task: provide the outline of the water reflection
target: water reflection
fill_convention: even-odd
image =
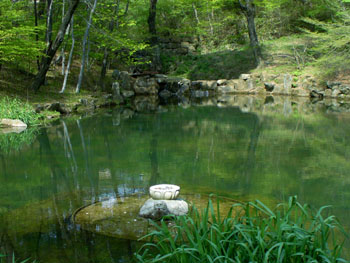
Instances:
[[[200,195],[214,193],[245,201],[256,199],[272,204],[286,200],[291,195],[298,195],[301,202],[307,202],[317,207],[327,204],[335,205],[333,211],[346,224],[350,209],[350,162],[350,123],[349,106],[345,103],[326,101],[311,103],[306,99],[297,100],[283,97],[261,98],[238,96],[193,101],[193,107],[188,107],[189,101],[176,106],[170,106],[155,114],[140,114],[128,109],[118,109],[82,119],[64,119],[52,127],[42,129],[25,145],[12,150],[0,139],[0,253],[15,254],[22,258],[30,257],[45,262],[127,262],[138,243],[106,237],[79,228],[70,221],[70,217],[78,208],[103,200],[145,193],[150,185],[158,183],[173,183],[181,185],[183,193]]]

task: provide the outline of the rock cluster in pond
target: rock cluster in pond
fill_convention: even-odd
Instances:
[[[72,216],[73,223],[79,228],[99,234],[125,239],[136,240],[156,229],[147,219],[139,216],[140,207],[150,198],[144,195],[135,194],[130,196],[121,197],[109,199],[86,206],[77,209]],[[37,212],[33,211],[30,214],[28,211],[24,211],[22,216],[16,214],[18,218],[22,218],[20,230],[25,231],[29,228],[27,226],[34,218],[30,216],[34,213],[41,213],[45,216],[50,217],[51,221],[55,219],[50,213],[43,213],[44,209],[40,206],[35,206],[32,208],[37,210]],[[194,195],[184,195],[188,203],[194,206],[200,211],[207,207],[209,196],[202,194],[198,194]],[[223,217],[228,214],[228,213],[232,207],[233,201],[225,198],[220,198],[220,213]],[[11,224],[18,224],[18,222],[13,220],[8,222]],[[211,197],[212,202],[216,204],[216,198]],[[13,229],[15,234],[18,230],[18,225]],[[165,221],[166,224],[171,225],[173,221]],[[214,205],[214,213],[217,213],[217,207]],[[37,225],[36,228],[39,229],[40,225],[34,220]],[[46,219],[45,223],[48,222],[52,222]]]
[[[139,214],[141,217],[155,220],[159,220],[163,217],[167,215],[171,215],[180,216],[188,214],[188,205],[186,201],[182,200],[176,200],[180,192],[180,187],[176,185],[168,184],[160,184],[156,185],[150,187],[149,191],[151,198],[147,200],[141,208]]]
[[[145,202],[145,204],[141,207],[139,215],[144,218],[150,218],[148,219],[158,220],[167,215],[172,215],[179,216],[186,215],[188,212],[188,203],[182,200],[155,200],[151,198]]]

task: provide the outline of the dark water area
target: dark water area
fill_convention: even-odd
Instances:
[[[208,100],[186,105],[164,107],[161,113],[136,113],[128,109],[116,109],[81,118],[65,118],[46,128],[14,135],[0,135],[0,254],[15,255],[20,259],[30,258],[42,262],[130,262],[139,245],[137,241],[99,233],[99,229],[87,229],[73,223],[71,217],[78,208],[103,200],[115,200],[130,196],[144,196],[148,191],[148,186],[159,183],[173,183],[181,186],[181,193],[204,197],[212,193],[242,201],[260,200],[271,206],[288,200],[289,196],[297,195],[300,202],[309,204],[316,208],[326,205],[332,205],[331,213],[335,214],[349,232],[350,202],[350,113],[339,105],[329,105],[280,97],[270,100],[240,96],[218,104]]]

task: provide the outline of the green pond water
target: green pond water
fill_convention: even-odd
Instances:
[[[133,254],[140,245],[130,235],[142,227],[135,215],[128,217],[128,211],[112,210],[115,203],[135,206],[145,200],[150,184],[169,183],[180,185],[183,196],[190,196],[194,202],[206,202],[208,195],[212,193],[243,202],[258,199],[271,206],[287,200],[289,196],[297,195],[300,202],[309,204],[316,208],[326,205],[333,205],[331,213],[335,214],[349,232],[350,202],[350,116],[348,105],[332,101],[318,103],[281,97],[257,98],[239,96],[217,101],[212,99],[174,106],[165,106],[157,113],[136,113],[129,109],[115,109],[82,118],[65,118],[46,128],[26,131],[20,134],[0,134],[0,254],[15,255],[19,259],[31,258],[41,262],[131,262]],[[106,213],[106,218],[99,213],[99,223],[74,224],[72,217],[79,208],[90,205],[95,204]]]

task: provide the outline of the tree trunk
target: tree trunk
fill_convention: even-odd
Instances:
[[[94,0],[94,4],[90,12],[89,19],[86,28],[83,41],[83,50],[81,66],[79,76],[77,85],[76,89],[76,93],[79,93],[80,91],[83,78],[85,65],[87,56],[87,44],[89,36],[89,32],[91,25],[92,21],[92,17],[94,13],[97,4],[97,0]]]
[[[253,0],[245,0],[245,4],[244,4],[239,0],[240,6],[243,12],[246,17],[247,21],[250,44],[253,50],[255,60],[258,66],[260,64],[261,58],[261,51],[256,31],[255,22],[255,6],[253,2]]]
[[[157,0],[150,0],[150,4],[149,15],[148,20],[149,32],[151,36],[151,44],[154,45],[157,43],[157,39],[156,24],[156,10]]]
[[[37,44],[39,41],[39,36],[37,28],[38,26],[38,17],[37,4],[37,0],[34,0],[34,7],[35,27],[36,28],[35,33],[35,37]],[[37,56],[37,66],[39,72],[40,69],[40,63],[39,56]]]
[[[101,71],[100,78],[100,83],[101,91],[104,91],[105,89],[105,84],[104,80],[106,75],[107,70],[108,60],[109,52],[107,47],[105,47],[104,52],[104,56],[103,58]]]
[[[60,64],[62,65],[61,68],[61,73],[64,77],[65,71],[65,48],[66,44],[65,43],[62,47],[61,52],[62,63]],[[63,20],[65,12],[65,0],[62,0],[62,20]],[[67,31],[68,33],[69,31],[69,26]]]
[[[71,63],[74,51],[75,44],[74,27],[74,16],[72,16],[71,23],[70,23],[72,39],[72,43],[70,52],[68,60],[68,63],[65,72],[64,79],[62,87],[62,90],[59,92],[62,93],[65,91],[68,77],[71,65]]]
[[[53,0],[47,0],[47,21],[46,26],[47,26],[46,30],[46,34],[45,39],[47,45],[47,49],[50,45],[52,40],[52,25],[53,21],[52,20],[53,4]]]
[[[31,86],[33,90],[37,92],[44,81],[52,60],[64,39],[65,33],[67,28],[76,9],[80,1],[81,0],[73,0],[73,2],[64,18],[62,23],[59,29],[55,39],[50,45],[47,50],[46,56],[44,56],[41,63],[40,70],[37,74],[34,81]]]

